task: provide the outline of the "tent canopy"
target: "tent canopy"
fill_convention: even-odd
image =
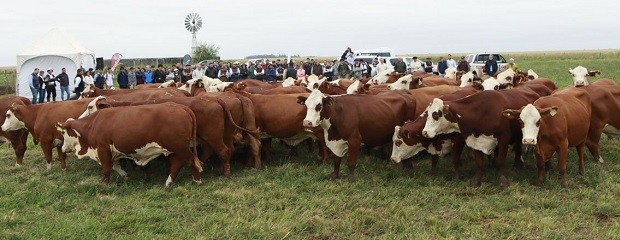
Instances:
[[[18,54],[16,68],[18,72],[18,77],[16,84],[17,95],[27,97],[31,97],[31,93],[28,82],[28,78],[35,67],[44,70],[49,68],[53,69],[55,75],[60,74],[62,68],[66,68],[68,76],[69,75],[71,90],[73,86],[73,79],[78,68],[83,67],[87,69],[94,66],[95,56],[94,52],[83,45],[76,39],[63,30],[55,27],[37,39]],[[61,91],[58,86],[57,92]]]

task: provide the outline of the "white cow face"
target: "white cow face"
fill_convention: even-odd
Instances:
[[[80,119],[86,117],[99,110],[97,107],[97,102],[101,100],[105,100],[107,99],[103,96],[99,96],[95,98],[87,105],[87,109],[77,118]]]
[[[500,82],[496,79],[492,77],[491,77],[487,79],[482,83],[483,90],[499,90],[500,84]]]
[[[497,79],[497,81],[501,84],[508,83],[512,83],[513,81],[515,72],[514,71],[512,68],[508,68],[508,69],[498,74]]]
[[[593,74],[599,71],[593,71],[591,74],[585,67],[579,66],[573,69],[569,69],[569,73],[571,74],[573,79],[573,83],[575,87],[579,87],[588,85],[587,77],[591,75],[595,75]]]
[[[412,77],[411,73],[400,78],[395,82],[388,85],[388,89],[391,90],[409,90],[411,82],[413,81],[413,75]]]
[[[70,118],[63,124],[57,123],[56,128],[63,136],[63,144],[61,150],[66,153],[69,152],[75,151],[77,148],[79,151],[79,140],[80,134],[69,126],[72,120],[74,119]]]
[[[387,82],[390,76],[394,71],[394,69],[388,69],[378,73],[372,78],[370,83],[376,85],[382,84]]]
[[[290,87],[295,85],[295,79],[291,77],[289,77],[283,81],[282,84],[283,87]]]
[[[359,94],[359,89],[361,82],[358,80],[356,80],[347,88],[346,93],[347,94]]]
[[[186,91],[191,94],[192,93],[192,89],[196,83],[198,81],[202,82],[201,81],[200,79],[193,79],[189,80],[184,84],[180,87],[177,89]]]
[[[455,68],[449,68],[445,70],[445,77],[451,79],[455,80],[456,78],[457,69]]]
[[[307,112],[306,116],[303,121],[303,127],[317,127],[321,122],[321,112],[323,109],[323,104],[329,104],[334,100],[330,97],[326,97],[318,90],[313,90],[310,95],[306,98],[302,96],[298,97],[298,103],[305,105],[307,108]]]
[[[557,112],[557,107],[553,107],[542,109],[540,109],[531,104],[528,104],[520,110],[506,110],[503,112],[503,116],[510,119],[519,118],[519,122],[521,126],[523,136],[522,140],[523,144],[530,145],[536,145],[538,136],[540,129],[542,117],[549,116],[554,116]]]
[[[233,84],[232,82],[225,82],[223,83],[218,84],[210,86],[209,85],[207,92],[224,92],[225,89]]]
[[[537,74],[531,69],[530,68],[527,72],[528,78],[535,79],[539,78],[538,74]]]
[[[94,91],[91,86],[94,86],[91,84],[86,84],[85,88],[84,89],[80,95],[78,99],[81,99],[89,97],[93,94],[94,94]]]
[[[161,84],[158,88],[165,88],[169,87],[173,84],[175,84],[175,81],[174,80],[171,80],[167,81]]]
[[[471,71],[462,75],[460,79],[461,81],[460,87],[465,87],[473,85],[473,83],[475,76],[475,72]]]
[[[439,98],[435,98],[427,109],[426,111],[427,117],[426,123],[422,132],[423,136],[427,138],[433,138],[437,135],[441,134],[445,134],[453,132],[460,132],[458,124],[447,119],[445,116],[452,115],[449,105],[445,105],[443,101]]]
[[[5,120],[1,127],[2,131],[6,132],[9,131],[13,131],[26,128],[25,123],[18,119],[15,115],[13,111],[13,110],[20,111],[15,108],[11,108],[11,109],[7,111]]]
[[[407,145],[404,141],[399,134],[401,126],[395,126],[395,130],[392,138],[393,144],[392,152],[391,157],[391,161],[398,163],[405,159],[411,158],[424,149],[422,144],[418,143],[413,146]]]

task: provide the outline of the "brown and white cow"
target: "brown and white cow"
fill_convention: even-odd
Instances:
[[[543,97],[530,104],[518,110],[506,110],[502,113],[506,118],[513,119],[518,118],[520,123],[523,137],[522,140],[523,144],[536,146],[535,153],[537,161],[538,173],[536,183],[540,185],[544,182],[545,169],[545,165],[555,153],[558,153],[558,161],[557,165],[561,179],[561,183],[564,188],[568,187],[566,172],[568,153],[570,147],[576,147],[579,158],[579,173],[583,175],[584,169],[584,164],[586,141],[590,124],[591,102],[589,94],[584,89],[569,88],[556,92],[549,96]]]
[[[136,88],[137,89],[143,89],[162,88],[177,88],[177,83],[173,80],[169,80],[163,83],[144,84],[137,85]]]
[[[576,67],[568,70],[569,72],[572,76],[573,82],[573,86],[579,87],[588,85],[589,83],[587,79],[587,77],[593,77],[598,74],[600,75],[600,71],[596,70],[590,71],[588,71],[585,67],[579,66]]]
[[[74,151],[79,158],[89,157],[102,165],[103,175],[102,182],[109,183],[111,170],[121,158],[128,158],[134,160],[137,165],[144,166],[160,155],[170,156],[170,170],[165,186],[169,187],[176,178],[181,167],[185,164],[189,166],[195,182],[201,184],[200,175],[202,169],[201,164],[197,157],[196,149],[197,141],[196,137],[197,125],[195,114],[188,107],[174,103],[157,104],[106,109],[100,110],[85,118],[76,120],[70,119],[58,127],[63,136],[62,151],[66,153]],[[116,123],[130,122],[140,118],[141,124],[121,125]],[[153,126],[166,126],[153,132]]]
[[[590,127],[586,144],[593,157],[599,161],[599,163],[603,163],[604,161],[600,153],[599,143],[601,135],[607,124],[615,128],[620,128],[620,101],[620,85],[613,84],[606,80],[599,80],[582,88],[590,94],[592,113],[590,123]],[[607,127],[607,132],[614,133],[609,131],[610,127]]]
[[[187,96],[192,96],[185,91],[180,90],[173,88],[158,88],[136,89],[119,89],[115,90],[111,89],[100,89],[92,84],[88,84],[84,90],[81,94],[80,99],[85,98],[90,98],[100,96],[108,96],[120,94],[125,94],[143,91],[158,91],[175,92],[179,92],[176,94]]]
[[[514,144],[515,154],[515,162],[520,163],[521,133],[517,123],[502,117],[501,112],[506,109],[518,109],[549,93],[550,89],[540,93],[535,91],[526,84],[522,87],[497,91],[484,91],[453,101],[444,101],[439,98],[435,98],[427,110],[427,120],[422,133],[424,137],[432,138],[440,134],[446,134],[454,132],[460,133],[469,147],[478,151],[474,151],[477,168],[475,177],[472,186],[476,187],[480,186],[483,166],[483,154],[489,155],[493,154],[497,146],[497,167],[500,175],[501,187],[506,188],[509,184],[505,174],[504,167],[509,144]]]
[[[414,118],[413,109],[414,101],[400,93],[390,93],[375,95],[356,95],[325,96],[319,90],[314,90],[308,97],[298,96],[298,103],[305,105],[307,109],[303,123],[304,127],[316,127],[320,126],[323,130],[325,142],[329,149],[337,156],[334,162],[334,171],[330,178],[333,180],[338,178],[341,159],[345,154],[349,154],[348,159],[349,173],[348,180],[353,183],[356,179],[355,170],[362,142],[371,147],[386,145],[390,142],[394,127]]]
[[[21,129],[14,131],[0,131],[0,144],[8,142],[9,146],[13,148],[15,153],[16,159],[15,166],[21,166],[23,163],[23,158],[27,147],[26,143],[28,135],[28,129]],[[0,111],[2,114],[0,117],[0,122],[4,122],[6,118],[6,114],[12,105],[29,105],[32,103],[29,99],[22,97],[14,97],[6,97],[0,98]]]
[[[92,99],[79,99],[81,100],[57,102],[33,105],[12,105],[6,113],[6,118],[2,126],[2,131],[13,131],[26,128],[33,137],[34,142],[40,144],[44,154],[47,164],[47,169],[50,170],[52,166],[52,149],[57,148],[61,168],[66,171],[66,154],[61,151],[62,142],[63,140],[62,136],[56,129],[56,123],[65,121],[70,118],[77,118],[84,110]]]

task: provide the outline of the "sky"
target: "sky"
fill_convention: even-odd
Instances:
[[[200,14],[204,24],[197,34],[198,42],[212,43],[220,47],[220,54],[223,59],[238,59],[252,54],[289,53],[305,56],[339,56],[348,46],[354,50],[384,47],[393,48],[397,54],[503,51],[526,51],[604,49],[620,49],[620,0],[511,0],[427,0],[329,0],[283,1],[268,0],[254,1],[200,1],[196,0],[162,1],[144,0],[104,1],[96,0],[78,1],[60,0],[48,1],[10,0],[2,3],[3,10],[0,16],[0,66],[16,66],[16,55],[36,39],[55,27],[64,29],[101,57],[108,59],[116,52],[123,54],[124,58],[159,57],[181,57],[191,51],[191,34],[185,29],[183,21],[186,15],[192,12]]]

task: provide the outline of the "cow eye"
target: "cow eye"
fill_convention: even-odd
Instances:
[[[6,118],[9,118],[11,115],[10,114],[6,114]]]
[[[520,119],[518,120],[521,127],[522,129],[524,126],[524,122]]]
[[[316,111],[319,112],[320,112],[322,108],[322,104],[317,104],[315,108]]]
[[[92,109],[93,107],[92,106],[88,106],[88,109]]]
[[[541,122],[539,119],[536,123],[536,127],[539,127],[541,123]]]
[[[401,147],[399,146],[402,145],[402,141],[398,140],[396,142],[395,140],[395,144],[397,147]]]
[[[402,84],[406,84],[406,81],[404,80],[400,82],[402,82]]]

